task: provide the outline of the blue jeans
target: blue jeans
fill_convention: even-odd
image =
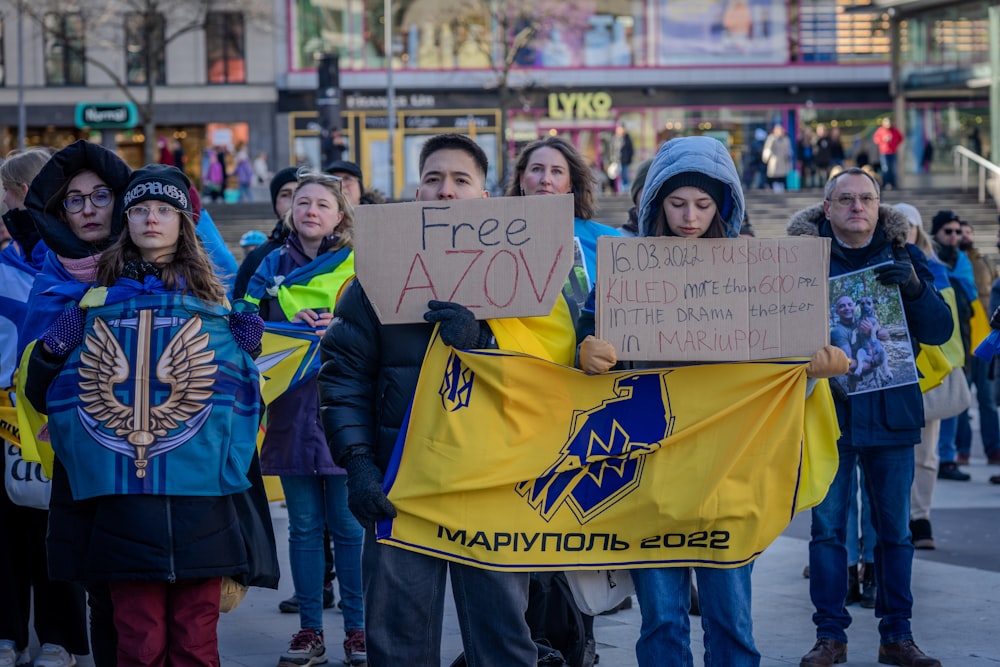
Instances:
[[[883,187],[888,186],[895,188],[897,187],[896,174],[897,154],[880,154],[880,165],[882,173]]]
[[[938,444],[939,462],[944,463],[955,462],[957,453],[956,442],[958,427],[958,416],[941,420]]]
[[[840,446],[839,451],[839,469],[824,501],[812,510],[812,535],[809,547],[810,579],[810,596],[816,611],[813,616],[817,638],[828,638],[846,643],[851,617],[844,605],[848,590],[848,558],[846,544],[848,504],[852,499],[851,480],[855,466],[859,463],[864,473],[864,485],[869,496],[876,535],[874,558],[877,589],[875,616],[880,618],[879,629],[883,645],[912,638],[910,620],[912,612],[912,597],[910,587],[913,553],[909,527],[909,504],[914,465],[913,447],[872,446],[859,448]]]
[[[851,495],[855,500],[848,504],[848,516],[847,539],[848,565],[858,564],[860,558],[866,563],[874,563],[875,533],[874,527],[872,524],[870,502],[866,492],[862,491],[860,495],[860,518],[857,501],[859,488],[863,488],[864,480],[864,472],[857,467],[857,474],[853,476]]]
[[[651,569],[633,569],[632,574],[642,618],[640,637],[635,647],[639,667],[690,667],[694,664],[690,646],[690,567],[667,567]],[[751,610],[751,564],[732,569],[694,567],[697,579],[705,648],[704,661],[706,666],[757,667],[761,659],[753,640]]]
[[[974,356],[971,370],[970,387],[975,385],[979,417],[980,430],[984,453],[988,456],[1000,448],[1000,419],[993,393],[993,382],[989,378],[989,372],[992,361],[986,361]],[[958,417],[958,426],[955,442],[957,451],[966,455],[971,452],[972,434],[969,422],[968,409]]]
[[[377,542],[373,532],[365,531],[362,571],[364,586],[368,667],[439,667],[441,663],[441,643],[446,577],[449,573],[468,667],[534,667],[539,657],[525,618],[528,599],[529,573],[490,571],[452,562]]]
[[[289,560],[302,629],[323,629],[322,594],[325,566],[324,545],[324,522],[328,525],[334,544],[334,563],[341,600],[345,631],[364,628],[361,569],[363,530],[347,507],[346,475],[312,476],[281,476],[289,517]]]

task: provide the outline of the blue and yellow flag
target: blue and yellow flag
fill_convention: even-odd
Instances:
[[[397,519],[380,522],[376,533],[384,543],[472,565],[497,570],[541,570],[673,566],[737,567],[753,560],[784,530],[795,512],[821,500],[836,471],[836,424],[826,382],[814,396],[811,445],[803,445],[806,426],[805,365],[798,361],[707,365],[590,375],[530,356],[502,351],[457,351],[436,342],[430,346],[411,411],[386,476],[385,487],[398,512]]]
[[[293,323],[281,322],[266,322],[261,347],[261,353],[256,360],[256,364],[264,381],[261,391],[264,403],[268,404],[284,393],[315,377],[318,373],[320,365],[319,346],[321,336],[316,330],[300,322]]]

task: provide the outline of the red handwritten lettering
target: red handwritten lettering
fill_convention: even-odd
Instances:
[[[545,295],[548,291],[551,281],[555,273],[555,269],[563,252],[563,246],[560,246],[548,271],[541,293],[539,292],[530,267],[524,255],[523,250],[519,250],[519,254],[524,265],[534,294],[538,302],[541,303]]]
[[[395,312],[399,312],[401,304],[408,291],[413,290],[430,290],[433,299],[438,299],[436,289],[424,263],[420,253],[416,253],[412,261],[403,288],[400,293]],[[411,286],[411,279],[413,278],[414,270],[419,263],[419,271],[422,272],[427,284],[416,284]]]
[[[486,251],[480,250],[472,249],[468,250],[446,250],[445,255],[460,254],[473,254],[472,260],[468,265],[460,277],[455,286],[448,299],[450,301],[454,301],[459,288],[475,263]],[[462,304],[469,308],[480,308],[481,304]]]
[[[501,250],[495,254],[488,264],[484,275],[483,290],[487,301],[493,306],[501,308],[507,307],[514,299],[518,291],[519,273],[519,265],[516,257],[510,250]],[[492,281],[490,277],[494,264],[500,256],[508,256],[513,262],[513,279],[505,281],[501,280]],[[511,288],[509,297],[506,302],[499,302],[491,293],[491,284],[500,285],[507,281]]]

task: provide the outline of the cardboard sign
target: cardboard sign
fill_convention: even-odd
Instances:
[[[811,355],[828,342],[829,328],[828,285],[830,239],[804,237],[773,239],[687,239],[672,237],[621,238],[607,237],[598,240],[598,272],[596,294],[597,336],[614,344],[620,359],[658,361],[740,361]]]
[[[429,300],[454,301],[471,309],[478,319],[549,315],[565,283],[573,262],[573,195],[554,195],[460,200],[424,201],[357,207],[353,232],[357,275],[383,324],[422,322]]]

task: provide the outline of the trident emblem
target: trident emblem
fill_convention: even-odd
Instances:
[[[212,396],[213,377],[217,370],[214,350],[207,350],[210,334],[201,332],[201,318],[197,315],[186,321],[168,343],[156,364],[156,379],[171,389],[166,401],[156,405],[151,405],[150,390],[152,363],[150,348],[153,329],[167,326],[175,326],[185,320],[173,317],[155,317],[152,310],[140,310],[136,318],[112,320],[110,324],[98,317],[94,321],[94,332],[87,334],[80,360],[80,400],[84,405],[77,411],[87,432],[106,448],[134,459],[137,478],[144,478],[149,459],[166,453],[182,445],[196,435],[209,417],[213,406],[202,403]],[[133,328],[137,330],[136,360],[134,366],[134,404],[130,406],[120,402],[114,388],[130,379],[131,371],[129,361],[109,326]],[[171,436],[167,435],[183,425],[187,428]]]

